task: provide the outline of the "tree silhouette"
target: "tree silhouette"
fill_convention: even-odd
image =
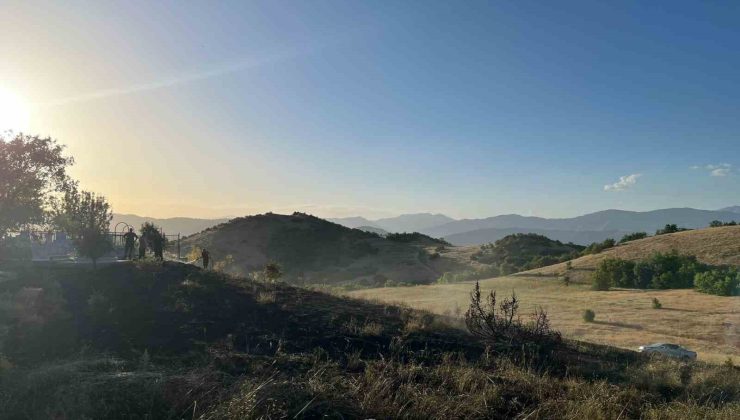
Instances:
[[[98,266],[96,261],[112,249],[112,244],[108,235],[108,231],[112,217],[110,206],[104,197],[88,191],[79,191],[75,184],[69,186],[60,205],[55,213],[55,224],[62,230],[68,233],[72,239],[80,255],[91,258],[94,267]]]
[[[51,206],[54,192],[63,192],[72,184],[66,173],[66,168],[73,163],[73,159],[62,155],[64,147],[52,139],[18,134],[8,138],[0,134],[0,237],[4,237],[8,231],[18,229],[25,224],[40,224],[46,221],[46,217]]]

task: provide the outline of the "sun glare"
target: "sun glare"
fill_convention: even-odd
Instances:
[[[23,132],[28,131],[30,119],[30,108],[27,102],[21,97],[8,90],[4,89],[0,86],[0,132],[4,132],[10,130],[14,132]]]

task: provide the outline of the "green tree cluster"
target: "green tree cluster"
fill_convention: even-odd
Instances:
[[[613,247],[616,245],[616,241],[612,238],[608,238],[601,242],[595,242],[591,244],[581,251],[581,255],[597,254],[605,250]]]
[[[666,224],[663,229],[658,229],[656,232],[656,236],[658,235],[662,235],[667,234],[690,230],[690,229],[679,227],[675,224]]]
[[[725,296],[740,296],[740,272],[735,268],[718,268],[701,273],[697,273],[694,280],[694,283],[697,290],[704,293]]]
[[[645,289],[649,288],[660,289],[690,288],[694,286],[694,278],[697,273],[702,273],[708,270],[708,266],[697,261],[695,256],[683,256],[674,251],[669,253],[655,253],[647,261],[634,262],[616,258],[607,258],[600,263],[592,277],[592,288],[596,290],[607,290],[612,287]]]
[[[521,271],[550,265],[569,260],[578,256],[584,247],[570,243],[566,244],[548,238],[542,235],[534,234],[524,234],[520,233],[507,236],[493,243],[482,245],[480,250],[472,256],[472,259],[483,264],[491,265],[499,270],[501,275],[506,275]]]
[[[716,227],[731,226],[735,226],[739,223],[733,220],[729,222],[723,222],[719,220],[715,220],[711,222],[709,226],[713,228]]]
[[[627,234],[622,237],[619,242],[620,244],[632,241],[646,238],[649,235],[645,232],[635,232],[633,233]]]

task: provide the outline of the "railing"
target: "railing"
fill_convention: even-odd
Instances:
[[[39,261],[72,260],[76,255],[76,249],[73,242],[66,233],[62,232],[31,230],[9,232],[0,242],[0,260],[28,260]],[[107,234],[112,246],[112,251],[105,257],[112,258],[124,258],[125,242],[124,234],[129,230],[118,232],[108,232]],[[180,234],[166,234],[160,232],[171,245],[173,252],[177,254],[178,261],[181,257]]]

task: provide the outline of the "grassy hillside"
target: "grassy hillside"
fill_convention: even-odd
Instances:
[[[332,418],[714,418],[731,419],[740,408],[740,376],[737,368],[670,362],[602,346],[566,341],[543,353],[507,347],[503,341],[483,342],[430,314],[406,308],[347,299],[281,285],[267,285],[174,263],[137,265],[123,262],[94,271],[78,268],[0,267],[0,418]]]
[[[303,284],[316,284],[381,286],[388,282],[416,284],[434,282],[444,270],[466,268],[476,264],[468,261],[456,261],[442,254],[432,255],[441,242],[421,234],[395,234],[385,238],[373,233],[349,228],[301,213],[290,215],[269,214],[238,218],[186,238],[182,244],[185,255],[195,248],[207,248],[216,261],[223,261],[225,269],[231,273],[244,274],[260,270],[267,262],[274,261],[281,265],[289,282]]]
[[[520,233],[507,236],[493,243],[481,246],[481,250],[472,257],[480,263],[493,265],[499,267],[501,272],[505,274],[519,271],[530,268],[548,265],[571,258],[581,252],[585,247],[572,244],[567,244],[536,234],[524,234]]]
[[[658,342],[667,342],[683,344],[699,353],[699,360],[722,364],[728,357],[740,362],[740,298],[708,295],[691,290],[630,290],[592,291],[589,285],[573,284],[565,286],[555,278],[519,275],[484,280],[479,283],[485,291],[496,290],[500,296],[516,292],[525,313],[533,311],[536,306],[541,306],[549,312],[553,326],[569,338],[610,345],[633,350],[640,345]],[[407,288],[382,288],[351,292],[349,296],[381,302],[402,304],[440,314],[459,315],[465,310],[473,282],[455,284],[422,286]],[[596,311],[596,323],[585,323],[581,315],[586,308]],[[664,307],[659,310],[652,308],[652,298],[658,298]]]
[[[632,261],[639,261],[656,252],[668,252],[675,250],[684,255],[694,255],[703,263],[714,265],[727,265],[740,267],[740,226],[724,226],[726,227],[708,228],[656,236],[629,242],[593,255],[589,255],[576,259],[571,262],[573,268],[569,273],[572,281],[587,283],[593,271],[601,261],[607,258],[620,258]],[[523,274],[554,276],[566,271],[565,263],[562,263],[529,271]]]

